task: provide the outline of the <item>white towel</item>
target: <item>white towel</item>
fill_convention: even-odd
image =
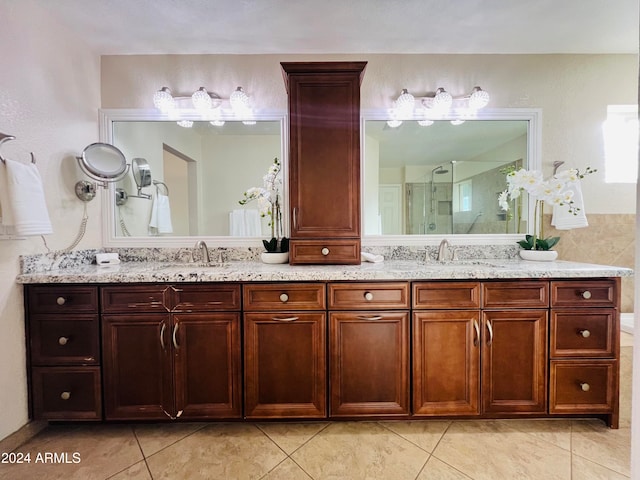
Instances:
[[[575,214],[569,212],[569,205],[554,206],[551,224],[553,226],[558,230],[567,230],[577,228],[587,227],[588,223],[584,209],[584,202],[580,182],[578,181],[570,187],[573,190],[574,194],[572,198],[574,209],[579,209]]]
[[[171,218],[171,212],[170,208],[169,197],[158,192],[154,195],[149,226],[149,233],[152,235],[156,235],[173,233]]]
[[[235,209],[229,213],[229,222],[230,236],[251,237],[261,236],[261,225],[259,212],[255,209]]]
[[[379,263],[384,261],[384,257],[381,255],[372,254],[367,252],[361,252],[361,256],[365,261],[375,263]]]
[[[50,219],[47,209],[41,177],[35,164],[31,163],[26,164],[6,159],[6,163],[0,162],[0,202],[2,210],[2,224],[4,233],[13,233],[24,236],[49,234],[53,233]]]

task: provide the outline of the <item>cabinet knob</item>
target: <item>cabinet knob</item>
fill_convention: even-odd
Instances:
[[[581,382],[580,385],[582,391],[586,392],[590,390],[590,386],[589,384],[585,382]]]
[[[56,299],[56,303],[61,306],[62,304],[63,306],[66,302],[66,301],[65,297],[59,297]]]
[[[322,248],[321,252],[323,256],[327,256],[330,252],[329,248],[325,247],[323,248]]]
[[[65,391],[61,393],[60,398],[63,400],[69,400],[71,396],[71,392],[67,391]]]
[[[284,303],[288,301],[289,297],[288,294],[284,293],[281,293],[279,297],[280,301]]]
[[[590,337],[591,334],[589,330],[585,329],[584,330],[580,330],[579,333],[582,337],[586,338]]]
[[[365,292],[364,297],[366,301],[370,301],[374,299],[373,293],[369,292]]]
[[[59,345],[63,346],[67,344],[69,340],[69,338],[67,337],[61,336],[58,340]]]
[[[591,299],[592,295],[593,294],[589,291],[588,290],[581,292],[581,295],[583,299]]]

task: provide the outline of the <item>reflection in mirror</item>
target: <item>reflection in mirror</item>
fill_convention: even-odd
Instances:
[[[230,224],[238,221],[237,211],[248,211],[252,206],[242,207],[238,202],[249,187],[262,185],[262,177],[275,157],[282,158],[282,133],[283,117],[274,117],[250,125],[237,121],[227,121],[221,126],[215,126],[207,121],[194,121],[192,128],[184,128],[169,120],[151,120],[137,121],[131,118],[109,121],[112,144],[124,152],[127,158],[144,158],[148,163],[147,172],[154,183],[141,185],[152,198],[151,202],[132,200],[114,206],[110,228],[115,237],[145,237],[152,235],[177,237],[206,236],[229,236],[231,232],[244,231]],[[170,215],[166,222],[173,227],[159,232],[157,228],[150,228],[151,213]],[[245,215],[257,222],[252,231],[262,238],[269,235],[267,220],[253,215]],[[131,172],[116,186],[125,191],[134,191],[138,188]],[[154,212],[158,198],[163,201],[164,208]]]
[[[455,125],[448,120],[439,120],[428,126],[420,126],[417,121],[403,121],[398,128],[390,128],[385,119],[365,119],[363,139],[364,163],[364,235],[440,235],[463,234],[512,234],[526,231],[528,212],[528,198],[520,198],[507,215],[498,205],[498,194],[506,188],[505,174],[511,168],[534,168],[537,164],[532,157],[532,130],[531,119],[470,119],[461,124]]]
[[[88,145],[83,151],[80,157],[76,157],[81,168],[87,175],[96,180],[102,181],[106,180],[111,181],[115,181],[126,173],[127,167],[126,158],[120,149],[110,144],[98,142]]]

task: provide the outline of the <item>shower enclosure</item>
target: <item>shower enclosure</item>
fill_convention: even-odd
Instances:
[[[428,174],[424,174],[424,181],[420,182],[406,183],[406,234],[453,234],[453,171],[454,163],[444,166],[437,166]]]

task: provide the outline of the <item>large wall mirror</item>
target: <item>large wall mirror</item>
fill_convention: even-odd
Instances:
[[[506,188],[505,172],[514,168],[540,169],[539,110],[503,109],[479,113],[477,117],[463,122],[444,119],[425,125],[415,121],[404,121],[398,126],[390,127],[383,112],[365,112],[362,121],[363,180],[363,228],[366,244],[411,243],[428,242],[429,237],[467,236],[467,240],[490,239],[512,242],[514,236],[522,237],[529,223],[528,198],[521,198],[508,214],[498,207],[498,194]]]
[[[105,245],[144,245],[159,244],[180,246],[193,244],[193,237],[207,237],[229,245],[253,245],[256,240],[271,235],[267,220],[259,216],[257,203],[238,205],[245,191],[251,187],[262,187],[263,178],[276,156],[286,167],[285,150],[285,113],[261,114],[252,122],[243,122],[229,117],[216,124],[193,117],[193,124],[187,128],[157,112],[142,110],[101,110],[101,136],[103,141],[113,144],[121,150],[132,167],[125,178],[110,188],[104,199],[107,204],[104,229]],[[133,167],[144,164],[144,171]]]

